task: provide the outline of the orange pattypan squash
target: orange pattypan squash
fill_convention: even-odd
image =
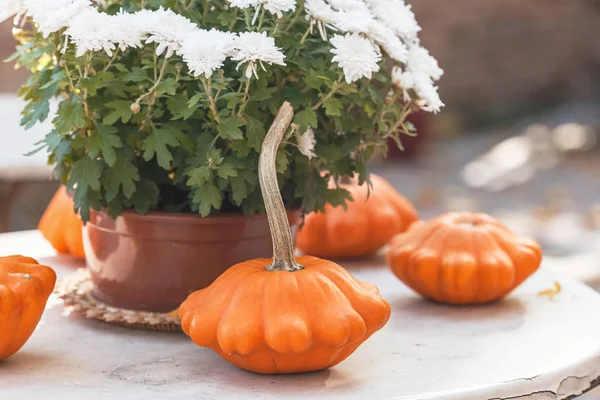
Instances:
[[[372,187],[369,192],[368,184],[358,185],[356,178],[348,183],[340,182],[338,186],[349,191],[353,200],[347,203],[347,209],[326,205],[324,213],[312,213],[307,215],[297,234],[297,248],[306,254],[322,257],[338,259],[367,256],[372,254],[387,244],[393,236],[404,231],[414,222],[418,220],[418,213],[408,199],[395,190],[391,184],[381,177],[371,174]],[[335,187],[333,180],[329,187]]]
[[[82,231],[83,223],[74,211],[74,205],[73,200],[68,194],[65,186],[61,186],[55,194],[43,215],[38,225],[39,230],[42,234],[51,244],[57,252],[69,254],[75,257],[81,258],[85,258],[82,236]]]
[[[390,316],[390,307],[373,284],[357,282],[350,273],[335,263],[309,256],[295,258],[291,232],[277,183],[275,168],[275,157],[279,143],[293,116],[291,105],[284,103],[263,144],[259,166],[260,183],[271,229],[274,249],[274,259],[258,259],[244,262],[231,267],[211,285],[190,295],[179,310],[183,331],[199,346],[209,347],[230,363],[240,368],[263,374],[307,372],[331,367],[342,361],[375,332],[384,326]]]
[[[427,298],[440,302],[454,304],[473,304],[484,303],[504,297],[517,287],[539,268],[543,254],[538,243],[532,239],[519,236],[488,214],[459,212],[445,214],[427,222],[421,221],[416,223],[406,232],[397,236],[391,241],[387,258],[389,266],[396,276],[412,289]]]
[[[28,257],[16,256],[0,257],[0,360],[4,360],[18,351],[27,341],[37,326],[45,308],[46,303],[55,286],[56,274],[50,267],[39,265],[37,261]]]

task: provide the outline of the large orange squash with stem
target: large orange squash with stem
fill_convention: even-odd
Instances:
[[[51,244],[57,252],[68,254],[78,258],[85,258],[85,254],[83,245],[82,232],[83,223],[79,217],[74,211],[74,205],[73,200],[68,194],[65,186],[61,186],[55,194],[39,222],[38,228],[41,233]]]
[[[397,236],[391,241],[387,258],[389,267],[399,279],[416,292],[427,298],[440,302],[454,304],[474,304],[490,302],[506,296],[538,269],[542,259],[542,252],[538,243],[532,239],[519,236],[488,214],[459,212],[445,214],[429,221],[418,221],[406,232]]]
[[[293,116],[293,109],[285,102],[263,143],[259,166],[260,182],[272,234],[274,253],[273,259],[257,259],[237,264],[226,271],[211,285],[190,295],[179,310],[183,331],[199,346],[209,347],[230,363],[240,368],[264,374],[307,372],[332,367],[345,359],[376,331],[383,327],[390,317],[391,308],[373,284],[356,281],[350,273],[335,263],[310,256],[295,258],[291,232],[277,182],[275,167],[275,156],[281,139]]]
[[[0,257],[0,360],[4,360],[18,351],[27,341],[37,326],[45,308],[46,303],[55,286],[56,280],[56,274],[50,267],[39,265],[37,261],[28,257],[16,256]]]
[[[404,231],[414,222],[418,220],[418,213],[408,199],[394,189],[392,185],[384,179],[371,173],[372,186],[369,191],[368,184],[359,185],[357,179],[349,179],[338,183],[338,186],[349,191],[353,200],[347,203],[347,208],[326,205],[324,214],[315,212],[307,215],[297,234],[297,246],[303,253],[321,257],[340,259],[367,256],[372,254],[387,244],[393,236]],[[331,181],[329,186],[334,188],[335,182]]]

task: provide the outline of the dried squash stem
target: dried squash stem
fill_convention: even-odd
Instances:
[[[294,245],[287,215],[279,188],[276,170],[276,159],[277,151],[282,139],[294,116],[293,107],[286,101],[281,107],[266,136],[263,143],[259,161],[259,180],[271,233],[273,245],[273,263],[265,268],[269,271],[287,271],[291,272],[303,269],[296,261],[294,255]]]

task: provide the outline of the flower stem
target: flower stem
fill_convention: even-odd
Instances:
[[[262,7],[261,12],[259,19],[259,22],[257,27],[257,31],[261,31],[260,30],[262,27],[264,21],[265,11],[264,7]]]
[[[305,268],[298,264],[294,256],[294,246],[289,222],[278,184],[276,169],[276,154],[282,139],[294,116],[293,107],[286,101],[281,107],[263,142],[259,160],[259,181],[271,232],[273,247],[273,261],[265,270],[270,271],[284,271],[293,272]]]
[[[169,59],[166,56],[161,67],[158,77],[155,80],[155,82],[153,86],[145,93],[140,96],[140,97],[134,102],[138,104],[144,99],[153,93],[154,93],[160,83],[161,82],[165,72],[167,64]]]
[[[67,77],[69,81],[69,87],[74,96],[79,99],[79,100],[82,104],[84,108],[84,112],[88,123],[90,120],[90,116],[89,107],[87,103],[87,100],[82,97],[77,91],[72,77],[71,72],[67,66],[66,67],[66,63],[63,67],[65,70]]]
[[[220,124],[221,122],[220,118],[218,114],[215,100],[213,96],[212,95],[212,90],[211,83],[206,77],[202,76],[201,77],[201,81],[206,92],[208,97],[210,109],[217,123]]]
[[[120,50],[120,49],[118,46],[114,52],[114,53],[109,62],[105,67],[103,70],[103,72],[107,72],[114,62],[119,54]]]
[[[304,43],[310,32],[311,26],[310,28],[310,23],[309,26],[303,35],[300,42],[301,45],[304,44]]]
[[[329,93],[322,98],[319,102],[312,107],[312,109],[316,111],[318,109],[328,100],[339,90],[341,82],[343,78],[342,74],[338,79],[334,84]]]
[[[393,134],[397,132],[398,128],[402,127],[407,131],[406,127],[404,125],[405,120],[408,115],[413,111],[412,104],[407,104],[405,108],[397,122],[392,126],[384,136],[384,138],[388,138],[392,136]]]
[[[304,8],[304,6],[301,7],[297,6],[296,9],[296,11],[293,17],[289,23],[283,31],[285,33],[287,33],[296,23],[301,17],[301,12]]]
[[[239,118],[240,117],[242,116],[244,112],[248,102],[249,95],[249,91],[251,83],[252,78],[247,78],[245,88],[244,95],[242,100],[240,104],[240,107],[237,114]]]

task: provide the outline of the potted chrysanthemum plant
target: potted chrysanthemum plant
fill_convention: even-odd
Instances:
[[[50,102],[56,98],[60,103],[52,121],[54,127],[37,150],[47,150],[57,178],[65,184],[84,223],[84,246],[94,285],[94,293],[109,304],[160,311],[176,307],[189,292],[207,284],[235,262],[270,254],[270,239],[257,177],[259,152],[266,130],[282,102],[289,101],[297,113],[276,160],[281,189],[292,222],[300,213],[323,209],[326,204],[341,205],[349,198],[348,191],[326,184],[331,177],[358,176],[361,182],[368,181],[366,162],[378,151],[384,151],[389,139],[415,134],[405,118],[415,110],[437,111],[442,106],[434,83],[443,72],[418,40],[419,27],[409,6],[401,0],[103,0],[4,0],[0,8],[0,18],[14,17],[14,35],[21,43],[12,59],[32,74],[19,93],[27,102],[21,123],[27,128],[48,117]]]

